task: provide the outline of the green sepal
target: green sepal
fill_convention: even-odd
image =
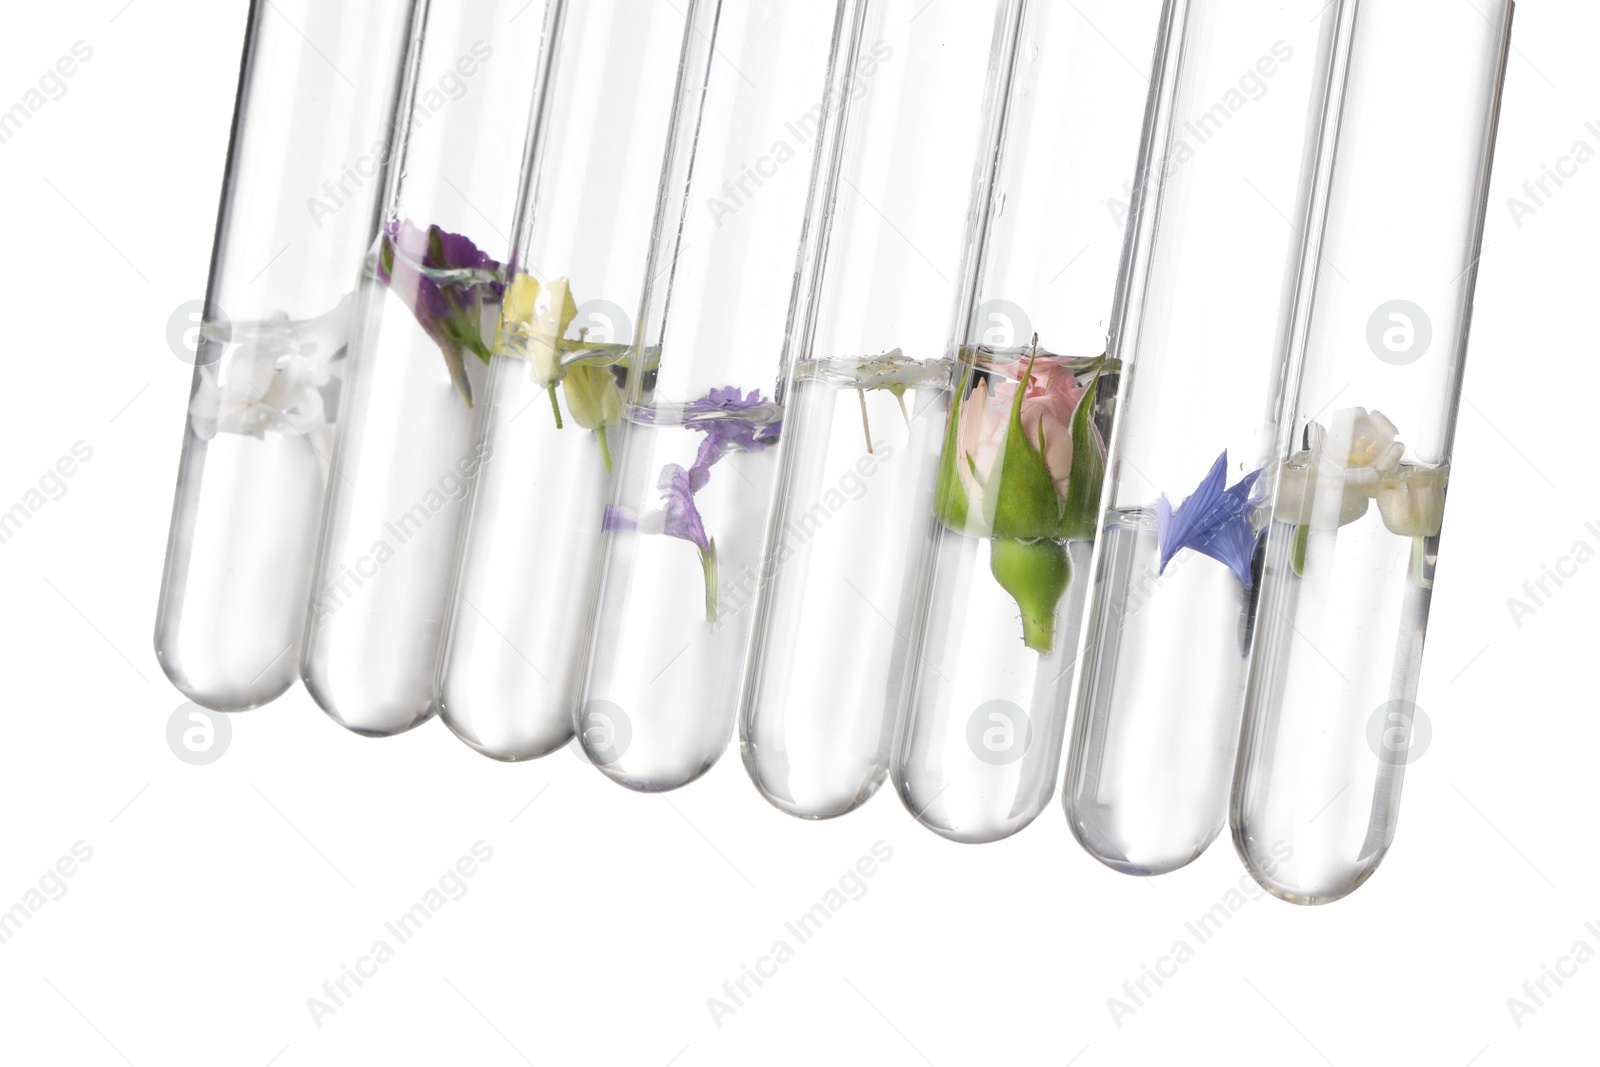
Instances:
[[[1066,547],[1055,539],[991,539],[991,570],[996,580],[1016,602],[1021,612],[1024,645],[1044,656],[1052,650],[1056,610],[1071,580],[1072,570]]]
[[[1072,457],[1063,512],[1060,525],[1060,535],[1071,540],[1094,540],[1099,516],[1100,501],[1105,472],[1105,460],[1095,427],[1093,417],[1101,376],[1098,372],[1081,398],[1071,420]]]
[[[1311,527],[1307,525],[1299,525],[1295,530],[1292,541],[1290,563],[1294,574],[1299,577],[1304,577],[1305,565],[1310,531]]]
[[[1060,502],[1052,475],[1042,453],[1042,435],[1038,446],[1029,440],[1021,419],[1022,404],[1037,354],[1036,349],[1022,380],[1017,387],[1010,412],[1005,444],[985,493],[986,500],[993,500],[992,534],[998,538],[1032,538],[1057,536],[1061,521]]]
[[[935,500],[935,514],[948,528],[960,532],[965,530],[968,514],[968,501],[958,473],[959,453],[959,427],[963,392],[971,377],[971,368],[964,368],[954,387],[952,403],[947,418],[946,433],[942,449]]]

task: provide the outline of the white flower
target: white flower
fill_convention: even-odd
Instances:
[[[333,360],[346,344],[350,298],[346,297],[332,312],[301,323],[280,315],[262,323],[234,323],[224,352],[216,363],[201,367],[199,381],[189,407],[192,426],[198,437],[208,440],[221,432],[262,438],[268,432],[306,435],[319,454],[326,456],[331,445],[334,422],[326,408],[322,389],[342,373],[343,363]]]
[[[1280,521],[1322,529],[1336,529],[1363,517],[1382,480],[1395,473],[1405,450],[1393,423],[1379,412],[1354,407],[1333,413],[1328,430],[1315,423],[1308,425],[1308,449],[1297,454],[1284,464],[1280,474],[1275,516]]]
[[[1376,498],[1380,514],[1386,527],[1392,532],[1403,536],[1422,537],[1436,536],[1440,532],[1449,474],[1449,466],[1431,468],[1402,466],[1381,480],[1377,487]]]

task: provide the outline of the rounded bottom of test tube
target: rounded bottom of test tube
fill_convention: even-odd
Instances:
[[[796,818],[817,821],[840,817],[858,809],[874,795],[887,777],[887,769],[879,767],[849,781],[835,782],[833,788],[815,788],[799,790],[766,771],[754,746],[747,743],[740,743],[741,756],[747,771],[758,793],[777,809]]]
[[[347,693],[340,687],[331,684],[312,671],[306,670],[301,674],[307,690],[316,704],[335,722],[354,733],[366,737],[390,737],[409,731],[434,717],[436,709],[431,700],[419,704],[414,695],[401,693],[386,694],[376,687],[364,690],[359,686]]]
[[[254,679],[244,681],[190,670],[173,660],[158,644],[156,649],[158,661],[167,679],[185,698],[207,709],[223,712],[241,712],[251,710],[272,702],[292,687],[297,675],[293,668],[266,671]],[[293,664],[292,650],[286,649],[283,657]]]
[[[463,712],[463,700],[445,697],[438,700],[440,717],[452,734],[477,753],[500,762],[521,762],[541,758],[566,746],[574,737],[570,715],[552,716],[542,728],[518,728],[513,726],[496,730],[484,724],[510,723],[514,717],[480,709]]]
[[[583,755],[599,770],[615,783],[636,792],[649,793],[669,792],[683,787],[702,777],[717,761],[721,753],[661,757],[650,761],[623,758],[603,737],[598,740],[590,730],[583,730],[578,733],[579,745]]]
[[[1279,842],[1275,851],[1260,849],[1247,831],[1236,825],[1233,829],[1234,847],[1251,876],[1272,896],[1289,903],[1310,906],[1331,903],[1342,899],[1361,887],[1377,869],[1389,849],[1387,844],[1371,853],[1354,860],[1318,861],[1304,848],[1299,852]]]
[[[932,832],[950,841],[962,844],[983,844],[996,842],[1014,835],[1029,825],[1043,809],[1044,804],[1001,815],[986,811],[983,797],[973,797],[971,804],[960,804],[959,799],[949,796],[955,789],[949,784],[933,789],[921,786],[893,773],[892,778],[903,805],[916,821]]]
[[[1085,852],[1104,865],[1121,873],[1136,876],[1156,876],[1179,870],[1194,861],[1215,841],[1222,828],[1219,823],[1207,833],[1193,835],[1187,843],[1163,848],[1140,847],[1136,842],[1120,839],[1104,812],[1083,812],[1068,796],[1063,796],[1063,808],[1071,832]]]

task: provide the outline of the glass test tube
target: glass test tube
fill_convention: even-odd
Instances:
[[[761,0],[698,0],[688,12],[691,25],[662,181],[640,340],[631,355],[622,446],[603,527],[601,574],[584,670],[579,723],[583,750],[609,777],[634,789],[654,791],[680,787],[709,769],[729,742],[748,642],[782,419],[791,314],[801,288],[796,256],[804,241],[825,114],[840,102],[833,59],[851,0],[828,3],[774,3]]]
[[[172,684],[198,704],[220,710],[242,710],[270,702],[294,683],[343,369],[355,277],[376,220],[413,17],[411,4],[372,0],[330,5],[316,0],[257,0],[251,6],[207,295],[200,320],[195,368],[155,631],[156,656]]]
[[[518,179],[541,62],[539,9],[526,13],[527,0],[431,0],[409,78],[406,116],[393,149],[398,162],[363,276],[345,382],[347,405],[339,430],[309,611],[301,671],[309,692],[329,715],[352,731],[369,736],[392,736],[424,721],[434,713],[434,676],[460,507],[483,456],[473,439],[473,402],[481,397],[496,326],[518,195]]]
[[[859,9],[840,63],[851,77],[846,102],[827,119],[841,127],[836,158],[824,164],[825,209],[819,220],[810,292],[805,294],[762,586],[742,707],[741,750],[748,771],[765,798],[792,815],[816,818],[840,815],[866,802],[886,776],[900,700],[916,587],[912,567],[929,513],[953,355],[952,316],[962,294],[976,169],[985,150],[985,83],[1009,64],[1020,0],[926,6],[925,0],[866,0]],[[978,182],[987,191],[987,166]]]
[[[1232,814],[1235,845],[1259,883],[1282,899],[1312,905],[1342,898],[1369,878],[1391,844],[1417,709],[1415,702],[1447,484],[1513,6],[1508,0],[1472,5],[1436,0],[1345,0],[1339,5],[1347,71],[1331,92],[1315,205],[1292,349],[1302,368],[1279,445],[1283,464],[1267,540],[1257,647],[1250,678]],[[1397,188],[1394,174],[1412,176]]]
[[[1210,845],[1224,825],[1255,617],[1263,507],[1284,382],[1284,326],[1301,248],[1304,177],[1314,152],[1332,45],[1333,9],[1320,0],[1271,5],[1192,0],[1175,6],[1157,118],[1148,131],[1154,143],[1138,240],[1132,247],[1127,294],[1115,349],[1124,371],[1084,637],[1083,667],[1074,688],[1075,718],[1063,802],[1074,835],[1091,856],[1126,874],[1153,875],[1183,867]]]
[[[979,234],[977,273],[960,315],[958,337],[965,341],[951,393],[931,518],[926,524],[918,619],[892,773],[903,802],[926,827],[957,842],[985,842],[1007,837],[1032,821],[1048,802],[1056,781],[1089,552],[1098,506],[1105,433],[1116,390],[1116,369],[1105,358],[1128,196],[1132,192],[1149,71],[1131,69],[1126,55],[1150,56],[1163,12],[1155,1],[1058,4],[1027,1],[1023,7],[1010,77],[1000,85],[996,175]]]
[[[490,365],[479,439],[484,458],[466,504],[438,682],[440,715],[457,736],[485,755],[508,760],[538,758],[572,737],[578,666],[588,613],[610,467],[620,428],[622,389],[643,282],[685,21],[671,5],[622,0],[556,0],[550,11],[550,85],[529,137],[525,181],[502,326]]]

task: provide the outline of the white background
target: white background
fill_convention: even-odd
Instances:
[[[980,848],[950,844],[915,826],[888,790],[851,818],[811,825],[782,816],[756,796],[732,752],[702,781],[672,796],[634,796],[566,754],[511,767],[479,758],[436,723],[391,741],[362,740],[331,723],[299,689],[264,710],[233,718],[233,743],[218,763],[193,768],[172,756],[164,732],[180,697],[164,682],[149,645],[190,372],[166,347],[168,315],[203,294],[246,10],[244,0],[87,0],[9,6],[0,45],[0,108],[12,104],[79,39],[95,56],[0,152],[5,381],[0,507],[10,507],[80,439],[94,456],[0,553],[8,727],[0,744],[0,911],[19,901],[80,840],[93,855],[0,951],[0,1062],[98,1064],[665,1064],[848,1063],[1484,1065],[1594,1063],[1600,960],[1586,964],[1518,1027],[1506,1002],[1581,939],[1600,950],[1594,678],[1600,563],[1588,563],[1519,627],[1506,602],[1580,541],[1600,547],[1595,441],[1598,159],[1518,225],[1505,200],[1583,139],[1600,149],[1600,7],[1577,0],[1522,0],[1517,21],[1420,705],[1431,715],[1433,747],[1409,770],[1397,845],[1371,883],[1344,902],[1310,910],[1256,898],[1203,945],[1184,926],[1248,881],[1225,838],[1188,869],[1147,882],[1113,874],[1079,851],[1056,804],[1017,838]],[[705,1003],[751,964],[879,840],[894,850],[856,899],[719,1028]],[[319,1027],[306,1001],[359,957],[478,840],[494,851],[454,900]],[[1196,955],[1119,1027],[1106,1003],[1182,938]]]

